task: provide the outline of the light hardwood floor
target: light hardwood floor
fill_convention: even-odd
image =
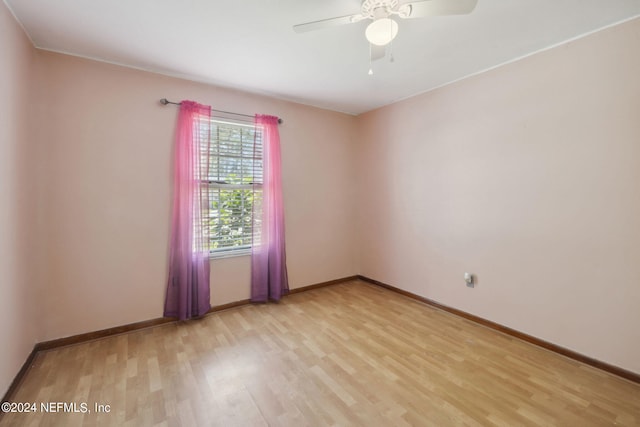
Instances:
[[[213,314],[197,321],[166,325],[40,353],[12,401],[19,402],[86,402],[91,413],[46,413],[6,414],[0,422],[2,426],[54,425],[195,426],[334,426],[379,426],[528,425],[545,426],[640,425],[640,386],[378,287],[356,281],[291,295],[278,304],[245,306]],[[110,413],[95,413],[95,404],[110,405]]]

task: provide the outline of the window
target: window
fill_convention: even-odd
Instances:
[[[262,192],[263,168],[263,154],[262,133],[252,124],[213,119],[201,132],[202,153],[209,156],[208,171],[201,181],[208,189],[209,196],[208,227],[207,231],[211,256],[218,257],[229,255],[238,255],[250,252],[253,236],[252,217],[254,208],[258,211]]]

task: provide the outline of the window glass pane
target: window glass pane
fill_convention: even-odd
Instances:
[[[262,195],[260,190],[255,191],[251,189],[230,189],[210,187],[209,194],[210,205],[208,225],[209,229],[210,249],[214,250],[231,247],[250,247],[252,243],[252,209],[254,202],[254,198],[258,198]]]
[[[211,129],[210,161],[208,175],[208,180],[232,184],[247,184],[262,181],[262,147],[261,134],[252,126],[213,122]]]

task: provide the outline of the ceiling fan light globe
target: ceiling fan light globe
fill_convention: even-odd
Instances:
[[[398,24],[393,20],[389,18],[382,18],[374,21],[367,26],[365,33],[367,40],[372,44],[379,46],[384,46],[390,43],[396,36],[398,32]]]

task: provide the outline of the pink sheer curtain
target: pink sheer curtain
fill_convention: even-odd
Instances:
[[[262,132],[263,148],[263,176],[261,212],[257,212],[253,219],[253,230],[254,236],[252,248],[251,295],[252,302],[265,302],[269,300],[279,301],[289,290],[286,265],[285,248],[284,213],[281,180],[281,167],[280,142],[277,117],[262,115],[256,115],[255,120],[256,128]]]
[[[210,308],[209,257],[207,229],[205,223],[209,206],[207,188],[199,181],[208,177],[210,120],[212,107],[201,105],[191,101],[182,101],[179,112],[174,159],[173,200],[170,248],[169,273],[164,312],[166,317],[176,317],[181,320],[204,315]]]

